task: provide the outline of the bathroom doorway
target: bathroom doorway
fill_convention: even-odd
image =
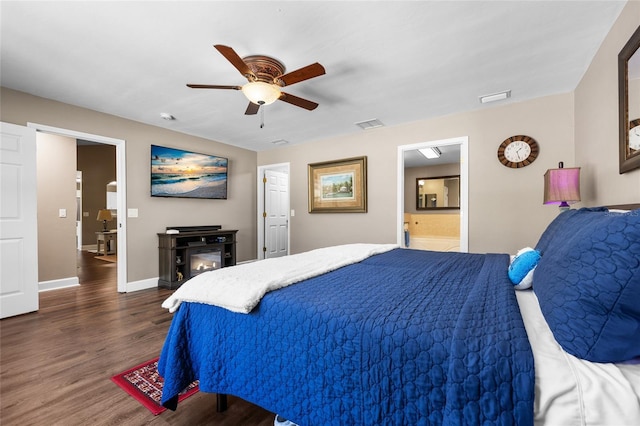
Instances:
[[[407,145],[398,146],[398,165],[397,240],[401,247],[427,250],[468,252],[468,136],[442,140],[437,140]],[[419,182],[422,181],[424,185],[431,183],[422,178],[431,176],[443,179],[433,179],[447,181],[453,176],[458,176],[457,196],[458,204],[456,208],[442,205],[443,199],[453,199],[451,191],[430,189],[433,208],[419,208]],[[427,153],[423,154],[419,150],[430,149],[434,155]],[[428,200],[423,200],[424,207],[428,206]],[[440,191],[441,196],[433,196]],[[432,158],[428,160],[424,154]]]

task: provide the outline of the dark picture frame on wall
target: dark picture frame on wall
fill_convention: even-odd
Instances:
[[[640,28],[639,26],[618,55],[618,77],[619,99],[619,173],[622,174],[640,168],[640,111],[638,107],[640,103]]]
[[[228,158],[180,149],[151,145],[151,162],[150,185],[151,197],[211,199],[227,199],[228,173]]]
[[[308,164],[309,213],[367,213],[367,157],[363,156],[319,163]]]

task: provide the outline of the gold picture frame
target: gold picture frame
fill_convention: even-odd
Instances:
[[[309,213],[367,213],[367,156],[318,163],[308,164],[308,192],[309,203],[308,207]]]

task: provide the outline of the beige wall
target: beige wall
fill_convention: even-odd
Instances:
[[[583,203],[590,206],[611,204],[640,203],[640,168],[621,175],[619,173],[619,153],[617,63],[617,55],[640,24],[640,1],[629,1],[603,43],[575,91],[575,132],[577,165],[582,167],[581,190]]]
[[[66,279],[77,276],[76,261],[76,139],[52,135],[38,135],[37,142],[37,161],[39,165],[37,175],[38,199],[37,203],[38,237],[38,278],[40,282]],[[66,209],[66,218],[59,217],[60,209]]]
[[[219,224],[228,229],[238,229],[238,261],[255,259],[256,237],[256,156],[255,152],[145,124],[2,88],[0,95],[0,120],[24,126],[30,122],[113,138],[126,140],[127,208],[136,208],[139,212],[139,218],[127,218],[128,242],[128,259],[127,281],[131,282],[158,277],[157,233],[164,231],[167,226]],[[229,157],[229,191],[227,200],[169,199],[150,197],[150,144],[155,144]],[[46,238],[39,240],[39,244],[47,244]],[[75,240],[75,232],[71,231],[71,238]],[[75,213],[75,192],[74,205],[70,207]],[[75,190],[75,170],[73,190]],[[75,222],[75,214],[70,219]]]
[[[556,207],[542,205],[544,171],[557,167],[558,161],[564,161],[566,167],[575,166],[573,137],[574,129],[573,94],[562,94],[509,105],[489,107],[481,110],[421,121],[399,126],[379,128],[344,137],[338,137],[298,146],[294,146],[258,153],[258,165],[291,162],[291,208],[297,212],[291,219],[291,248],[294,253],[318,247],[354,241],[396,243],[397,223],[404,218],[397,218],[397,146],[464,136],[469,136],[469,251],[474,252],[504,252],[515,253],[518,249],[535,244],[542,232],[558,212]],[[307,214],[307,163],[368,155],[368,188],[369,208],[367,214]],[[497,147],[508,137],[520,134],[530,135],[539,143],[540,153],[536,161],[524,169],[508,169],[497,161]]]

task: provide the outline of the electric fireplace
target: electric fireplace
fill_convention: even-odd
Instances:
[[[201,248],[199,249],[189,250],[188,256],[188,260],[190,267],[190,276],[192,277],[201,273],[221,268],[222,266],[222,252],[220,249],[210,248]]]
[[[220,225],[194,226],[169,227],[166,232],[158,233],[159,271],[158,286],[170,289],[176,289],[191,278],[204,272],[236,265],[236,236],[237,230],[222,230]]]

